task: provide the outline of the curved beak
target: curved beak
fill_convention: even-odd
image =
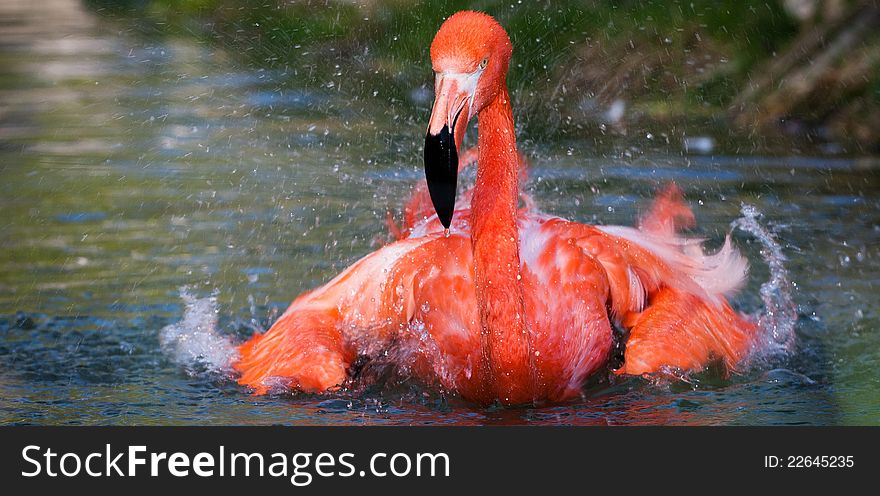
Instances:
[[[436,75],[435,98],[425,140],[424,155],[425,175],[431,199],[440,221],[447,230],[450,226],[454,210],[458,170],[458,152],[471,114],[478,73],[467,74],[453,73],[444,73]]]

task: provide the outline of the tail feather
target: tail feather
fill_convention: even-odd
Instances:
[[[683,201],[683,195],[679,187],[673,183],[669,183],[656,197],[649,210],[640,217],[638,223],[638,230],[658,236],[675,237],[680,230],[695,227],[695,218],[693,212]]]
[[[601,226],[601,231],[625,239],[646,250],[663,261],[672,274],[683,274],[688,280],[674,285],[680,289],[688,290],[717,304],[743,287],[748,273],[748,262],[733,245],[729,235],[720,249],[713,254],[707,254],[702,245],[703,239],[682,235],[679,230],[694,227],[694,215],[690,208],[684,203],[681,192],[677,186],[670,184],[657,197],[649,210],[640,217],[637,228],[617,226]]]

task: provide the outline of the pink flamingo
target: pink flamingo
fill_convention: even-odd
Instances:
[[[366,256],[327,283],[298,297],[266,333],[254,336],[239,348],[239,382],[262,394],[274,386],[320,392],[347,384],[352,365],[360,357],[373,358],[393,351],[394,364],[401,371],[476,402],[512,404],[564,400],[578,395],[586,378],[606,365],[613,347],[613,321],[626,331],[624,362],[616,374],[652,374],[670,370],[685,372],[702,370],[712,359],[719,359],[731,370],[737,370],[756,343],[756,324],[732,309],[726,298],[745,280],[747,264],[728,241],[715,255],[704,254],[699,241],[681,236],[677,230],[693,225],[695,219],[674,185],[662,192],[635,228],[583,225],[539,212],[529,203],[519,209],[520,169],[506,76],[513,47],[504,29],[488,15],[467,11],[452,15],[440,28],[430,48],[436,80],[434,105],[429,122],[424,155],[428,192],[437,214],[426,210],[427,196],[417,193],[400,239]],[[466,200],[455,207],[458,154],[467,124],[475,115],[479,122],[476,184]]]

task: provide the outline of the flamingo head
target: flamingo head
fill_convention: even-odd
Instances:
[[[458,168],[458,154],[469,120],[494,100],[505,86],[505,80],[512,51],[510,39],[504,29],[488,14],[470,11],[462,11],[451,16],[442,24],[431,45],[430,51],[435,80],[435,98],[425,140],[424,157],[426,177],[432,202],[443,226],[449,229],[454,208]]]

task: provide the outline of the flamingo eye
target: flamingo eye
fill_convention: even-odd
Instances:
[[[483,70],[484,69],[487,67],[488,61],[488,56],[481,61],[479,65],[479,69]]]

